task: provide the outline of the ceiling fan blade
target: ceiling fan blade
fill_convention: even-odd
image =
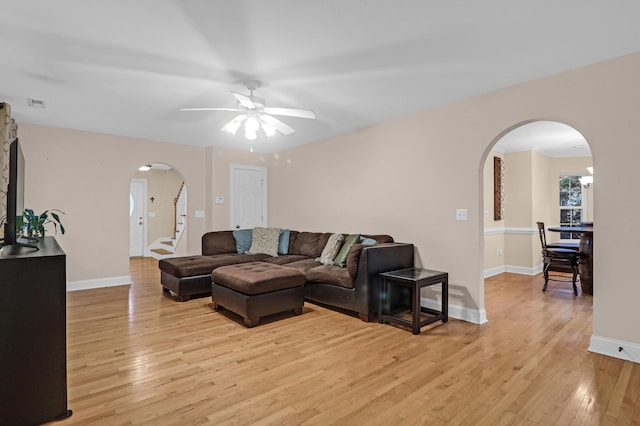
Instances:
[[[272,107],[264,108],[264,112],[269,114],[287,116],[297,117],[302,118],[315,119],[316,117],[313,111],[309,110],[300,109],[284,108]]]
[[[256,107],[255,105],[249,96],[234,92],[231,92],[233,96],[237,99],[240,104],[246,108],[251,109],[255,109]]]
[[[243,110],[236,108],[208,108],[204,107],[206,108],[181,108],[180,111],[234,111],[238,112]]]
[[[288,135],[294,132],[295,130],[283,122],[269,115],[265,114],[261,114],[259,117],[263,122],[273,127],[285,135]]]

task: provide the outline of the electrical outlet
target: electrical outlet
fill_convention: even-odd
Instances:
[[[467,209],[456,209],[456,220],[462,221],[466,221],[468,218]]]
[[[503,255],[503,251],[502,248],[498,248],[497,251],[497,256],[500,257]]]
[[[486,210],[484,212],[484,217],[489,217],[489,212],[490,211]]]

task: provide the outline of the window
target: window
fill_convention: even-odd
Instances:
[[[559,210],[561,226],[577,226],[583,221],[587,221],[586,196],[586,190],[582,186],[579,180],[583,175],[560,175],[559,180],[559,197],[560,203]],[[580,233],[561,233],[560,238],[565,241],[580,240]]]

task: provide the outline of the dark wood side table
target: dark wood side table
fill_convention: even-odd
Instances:
[[[419,335],[421,327],[440,320],[445,324],[448,320],[448,273],[439,271],[430,270],[419,268],[409,268],[400,270],[380,273],[382,280],[379,311],[381,323],[394,323],[399,325],[410,326],[414,335]],[[406,312],[406,308],[400,312],[390,312],[390,293],[394,285],[404,286],[409,288],[411,293],[411,321],[399,316],[401,312]],[[421,306],[420,301],[422,288],[437,284],[442,284],[442,291],[441,310],[439,311]],[[421,313],[426,313],[431,315],[428,319],[421,320]]]

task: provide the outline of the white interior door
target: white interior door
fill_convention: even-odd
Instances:
[[[231,225],[232,229],[248,229],[259,226],[262,227],[266,226],[267,221],[266,212],[266,169],[262,167],[231,165],[231,192],[232,196],[231,205]]]
[[[144,247],[146,239],[146,204],[147,182],[145,179],[133,179],[130,186],[130,257],[142,257],[144,254]]]

